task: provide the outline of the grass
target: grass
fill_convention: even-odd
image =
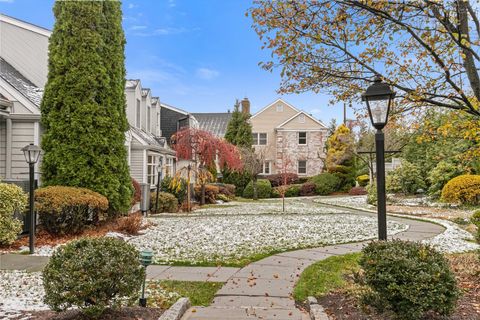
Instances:
[[[304,302],[308,296],[312,296],[317,297],[322,296],[335,289],[343,287],[346,283],[344,276],[346,274],[359,269],[358,262],[361,255],[360,253],[354,253],[341,256],[334,256],[321,261],[314,264],[305,269],[294,289],[293,296],[296,301]]]
[[[148,286],[151,292],[148,301],[149,306],[161,307],[165,309],[170,307],[173,304],[181,297],[188,297],[193,305],[198,306],[208,306],[212,301],[216,292],[224,285],[220,282],[208,282],[186,281],[161,280],[159,281],[149,281]]]

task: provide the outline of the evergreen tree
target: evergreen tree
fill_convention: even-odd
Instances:
[[[241,111],[238,100],[236,100],[233,113],[231,118],[228,124],[227,129],[225,136],[226,140],[234,145],[241,147],[251,147],[253,143],[252,132],[252,127],[249,122],[250,114],[246,114]]]
[[[327,140],[326,169],[340,178],[341,182],[339,189],[342,191],[347,191],[354,185],[355,181],[354,150],[354,138],[349,128],[342,123]]]
[[[125,132],[128,128],[125,109],[124,85],[125,81],[124,52],[125,39],[121,25],[121,9],[119,1],[57,1],[54,6],[55,24],[50,40],[49,49],[49,74],[41,106],[43,131],[42,146],[44,153],[42,168],[43,173],[42,177],[45,185],[60,185],[85,187],[105,195],[109,200],[111,213],[123,212],[128,209],[132,192],[125,147]]]

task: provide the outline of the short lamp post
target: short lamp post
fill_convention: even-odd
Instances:
[[[140,262],[144,268],[145,272],[145,275],[143,281],[141,298],[139,300],[139,306],[144,307],[146,307],[147,303],[145,296],[146,277],[147,267],[152,263],[153,253],[152,251],[147,250],[145,251],[141,251],[140,256]]]
[[[34,201],[34,167],[38,160],[41,152],[41,148],[32,143],[21,149],[29,166],[29,217],[28,219],[30,224],[29,229],[29,249],[30,255],[34,253],[35,232],[35,228]]]
[[[159,197],[159,193],[161,190],[161,186],[163,171],[163,157],[160,157],[159,162],[158,169],[157,167],[158,173],[157,181],[156,192],[155,209],[154,213],[157,213]]]
[[[385,179],[385,159],[384,155],[385,151],[384,140],[384,134],[382,130],[388,122],[388,117],[393,100],[396,94],[389,85],[383,82],[380,75],[376,75],[373,84],[369,86],[364,94],[362,94],[362,101],[366,101],[369,116],[373,126],[377,130],[375,134],[376,156],[377,190],[377,198],[378,226],[379,240],[386,240],[387,238],[386,200]]]

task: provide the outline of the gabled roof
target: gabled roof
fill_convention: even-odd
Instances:
[[[0,57],[0,77],[4,80],[28,100],[32,103],[37,107],[40,107],[41,102],[43,93],[43,89],[37,87],[17,70],[6,61]]]
[[[152,97],[151,99],[151,103],[154,104],[158,103],[160,101],[159,98],[160,97]]]
[[[281,102],[283,103],[294,110],[294,111],[299,112],[301,111],[292,105],[283,100],[284,99],[278,98],[280,99],[277,99],[273,102],[268,105],[253,115],[250,119],[252,119],[254,118],[272,106],[279,102]]]
[[[125,88],[129,89],[133,89],[137,87],[140,82],[140,80],[138,79],[128,79],[130,80],[126,80],[125,87]]]
[[[140,129],[130,125],[130,132],[133,138],[135,138],[140,144],[149,149],[161,150],[161,151],[172,154],[175,154],[175,151],[170,148],[167,144],[165,138],[159,139],[155,138],[152,134]]]
[[[144,97],[145,97],[149,94],[150,90],[149,88],[143,88],[141,92],[143,98]]]
[[[163,102],[160,103],[160,104],[162,108],[166,108],[171,110],[182,114],[187,115],[190,113],[186,111],[172,106]]]
[[[309,114],[303,111],[300,111],[294,115],[276,127],[277,129],[282,127],[297,117],[302,114],[309,118],[318,124],[326,129],[328,128],[319,120],[315,118]]]
[[[51,30],[45,28],[31,23],[30,22],[26,22],[17,18],[12,17],[4,14],[0,14],[0,21],[2,21],[33,32],[43,35],[50,38],[51,32],[52,34]]]
[[[218,137],[223,138],[226,132],[228,124],[233,114],[229,112],[227,113],[192,113],[198,122],[200,129],[207,131]]]

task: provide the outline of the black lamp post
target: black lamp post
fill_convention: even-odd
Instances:
[[[41,152],[41,148],[32,143],[21,149],[29,166],[29,219],[30,223],[29,230],[29,250],[30,254],[34,254],[35,229],[34,200],[34,169],[35,163],[37,163]]]
[[[159,197],[159,194],[161,187],[162,176],[163,172],[162,173],[163,167],[163,157],[160,157],[159,160],[159,164],[157,168],[158,172],[157,182],[156,193],[155,209],[154,213],[157,213]]]
[[[375,79],[373,84],[369,86],[364,94],[362,94],[362,100],[366,102],[369,114],[373,127],[377,129],[375,136],[376,154],[377,194],[378,226],[379,240],[387,240],[386,204],[385,175],[385,159],[384,155],[385,151],[384,142],[384,134],[382,130],[385,126],[387,124],[389,112],[394,98],[396,94],[389,85],[383,82],[380,75],[376,75]]]

